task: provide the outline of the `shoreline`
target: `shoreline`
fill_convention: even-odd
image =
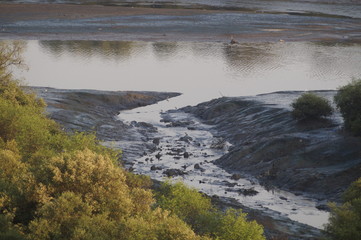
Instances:
[[[0,22],[2,26],[0,30],[0,40],[18,39],[27,40],[35,39],[40,40],[99,40],[130,41],[134,40],[159,42],[170,41],[229,42],[232,38],[239,42],[313,41],[361,43],[361,24],[358,19],[338,18],[323,16],[309,16],[300,14],[268,13],[253,11],[218,10],[174,8],[129,7],[115,6],[59,4],[0,4]],[[299,23],[305,21],[304,25]],[[288,22],[287,26],[283,22]]]

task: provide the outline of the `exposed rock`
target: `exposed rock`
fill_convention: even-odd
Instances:
[[[186,134],[185,136],[179,138],[179,141],[183,141],[184,142],[189,143],[193,140],[192,137],[191,137]]]
[[[243,195],[246,196],[254,196],[258,194],[259,192],[257,191],[253,188],[249,188],[247,189],[240,189],[239,188],[238,193]]]
[[[226,186],[229,187],[233,187],[237,185],[237,183],[231,183],[227,181],[223,181],[223,184],[224,182]]]
[[[183,157],[185,158],[189,158],[190,154],[188,152],[184,152]]]
[[[158,145],[160,144],[160,138],[154,138],[152,142],[153,144]]]
[[[161,152],[158,152],[155,156],[159,161],[162,155]]]
[[[194,165],[194,169],[198,169],[197,170],[201,169],[200,165],[198,163]]]
[[[221,137],[217,138],[214,138],[210,146],[210,148],[217,149],[225,149],[226,147],[226,143],[227,143],[225,139]]]
[[[162,170],[163,169],[159,166],[152,165],[150,169],[150,170],[154,171],[158,170]]]
[[[179,169],[168,169],[164,171],[163,170],[163,174],[167,175],[167,177],[172,177],[185,175],[186,173],[183,171]]]
[[[232,174],[232,177],[231,175],[230,179],[235,180],[239,180],[241,177],[241,175],[239,174]]]

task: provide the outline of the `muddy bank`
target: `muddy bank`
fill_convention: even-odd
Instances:
[[[78,90],[68,90],[49,88],[33,87],[39,97],[43,98],[47,104],[47,111],[51,118],[60,124],[66,131],[71,132],[77,131],[86,132],[95,132],[99,139],[112,145],[111,141],[116,141],[120,143],[125,143],[121,146],[113,146],[120,147],[123,151],[123,161],[141,156],[144,151],[155,148],[155,145],[146,143],[148,137],[157,130],[152,125],[141,122],[134,122],[132,126],[127,125],[117,119],[116,115],[121,111],[148,105],[170,98],[180,95],[179,93],[146,92],[118,91]]]
[[[109,145],[123,150],[123,159],[129,167],[142,156],[149,157],[150,153],[159,153],[159,141],[165,140],[155,138],[159,129],[153,125],[147,122],[138,122],[134,121],[127,124],[115,119],[115,115],[122,110],[130,109],[149,104],[178,95],[177,93],[132,92],[116,92],[85,90],[64,90],[48,88],[35,88],[41,98],[42,96],[48,104],[47,110],[52,118],[58,122],[69,131],[96,131],[99,138]],[[213,201],[222,208],[228,207],[241,208],[249,214],[250,219],[254,219],[264,225],[269,240],[274,236],[286,236],[290,239],[316,239],[321,236],[320,230],[304,224],[290,220],[288,217],[270,209],[257,210],[246,207],[233,199],[217,196],[213,196]],[[166,123],[168,128],[178,128],[182,126],[192,131],[200,126],[191,121],[187,121],[172,119],[168,113],[163,113],[163,119]],[[178,140],[184,144],[179,147],[184,147],[189,145],[188,138],[190,137],[186,135]],[[194,166],[194,171],[198,171],[201,175],[206,164],[202,164],[198,167]],[[187,157],[182,151],[181,158],[195,158],[195,152],[191,151]],[[161,162],[165,162],[164,156],[159,156]],[[159,163],[155,160],[151,165]],[[204,159],[209,159],[207,154]],[[176,157],[179,155],[173,155],[170,157]],[[191,171],[192,167],[186,170]],[[153,172],[158,170],[154,168]]]
[[[311,13],[299,11],[281,12],[269,12],[240,8],[223,9],[219,7],[212,9],[199,8],[197,9],[173,8],[132,7],[89,5],[46,4],[0,4],[0,39],[74,40],[123,40],[166,41],[188,41],[229,42],[232,36],[237,42],[293,41],[332,41],[361,42],[361,24],[358,18],[329,14]]]
[[[329,120],[314,122],[298,122],[291,117],[289,106],[293,99],[300,95],[300,92],[291,92],[287,93],[279,93],[251,98],[240,97],[236,98],[229,98],[225,97],[200,104],[194,107],[187,107],[181,110],[198,116],[203,122],[215,126],[212,130],[214,134],[227,140],[233,145],[227,154],[216,161],[218,165],[233,173],[237,173],[257,180],[262,184],[270,188],[275,187],[302,195],[308,195],[320,201],[320,208],[325,207],[325,201],[339,201],[342,193],[349,184],[361,176],[361,140],[348,135],[342,131],[342,120],[337,112]],[[319,93],[331,99],[335,92],[331,91]],[[275,99],[283,103],[275,105]]]

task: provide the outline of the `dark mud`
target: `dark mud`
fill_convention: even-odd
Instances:
[[[129,126],[114,117],[121,111],[151,104],[180,94],[174,93],[134,92],[118,92],[87,90],[64,90],[48,88],[34,88],[38,93],[48,104],[47,110],[51,118],[58,122],[68,131],[95,131],[99,139],[105,141],[108,145],[123,149],[123,159],[129,167],[133,161],[150,152],[156,152],[160,139],[154,138],[157,128],[147,122],[132,122]],[[231,166],[237,173],[242,172],[258,177],[268,167],[262,167],[263,161],[256,162],[258,152],[266,151],[267,146],[254,151],[255,161],[247,161],[247,165],[235,160],[236,152],[241,151],[241,147],[245,144],[250,147],[260,147],[254,141],[262,139],[261,143],[276,135],[281,139],[286,135],[290,135],[298,130],[302,132],[323,131],[322,129],[334,128],[338,124],[332,124],[320,127],[300,127],[288,116],[289,112],[283,109],[277,109],[255,101],[250,101],[243,98],[221,98],[193,107],[188,107],[182,110],[173,110],[191,112],[206,122],[214,125],[214,132],[233,143],[233,147],[229,154],[218,160],[219,164],[227,169]],[[265,230],[268,238],[286,236],[290,239],[318,239],[321,235],[320,230],[301,223],[295,222],[284,216],[274,211],[265,209],[261,211],[249,208],[230,198],[212,196],[213,201],[220,207],[224,208],[228,207],[241,208],[248,213],[250,219],[254,219],[265,226]],[[169,128],[178,126],[179,122],[167,118],[168,113],[164,113],[162,118],[170,124]],[[180,123],[183,127],[198,128],[189,121]],[[268,183],[277,186],[282,180],[277,177]],[[269,164],[279,161],[275,154],[270,156]],[[263,123],[267,125],[267,131],[260,131]],[[235,161],[236,164],[222,163],[226,160],[230,162]],[[292,170],[285,172],[284,177],[289,173],[293,174]],[[243,166],[245,170],[238,168],[238,164]],[[300,175],[296,177],[307,177],[307,174]],[[310,191],[306,188],[298,192]],[[272,128],[272,122],[278,124]],[[109,143],[115,140],[114,145]],[[186,144],[187,139],[182,139]],[[297,152],[297,147],[292,148]],[[260,166],[260,171],[255,169]],[[235,178],[240,175],[234,174]],[[288,133],[281,133],[287,130]],[[243,132],[240,136],[241,128]],[[174,174],[169,171],[169,175]],[[249,154],[253,154],[250,150]],[[287,177],[292,178],[293,175]]]
[[[319,201],[320,208],[324,207],[325,201],[340,201],[341,194],[350,183],[361,176],[361,139],[350,136],[342,130],[342,123],[338,112],[332,118],[320,121],[308,122],[298,122],[291,117],[290,109],[259,101],[263,96],[252,98],[229,98],[225,97],[200,104],[194,107],[187,107],[181,110],[193,114],[201,119],[204,123],[213,125],[213,134],[227,140],[233,145],[227,154],[216,161],[218,165],[232,173],[239,173],[250,178],[255,178],[263,185],[270,188],[276,187],[297,194],[309,196]],[[277,98],[281,99],[290,95],[297,96],[301,93],[278,93]],[[322,92],[332,98],[335,92]]]
[[[152,150],[157,146],[154,144],[147,144],[148,138],[157,130],[150,124],[139,122],[133,122],[131,126],[125,124],[115,117],[121,111],[148,105],[173,97],[180,95],[179,93],[173,93],[118,91],[78,90],[67,90],[50,88],[34,87],[33,89],[37,92],[38,96],[44,99],[47,104],[47,111],[50,117],[60,124],[67,132],[94,132],[99,140],[106,142],[112,147],[120,147],[123,151],[123,160],[126,161],[141,156],[144,151]],[[124,143],[124,145],[118,146],[112,145],[111,141],[116,141],[120,143]]]
[[[360,18],[351,16],[335,15],[333,11],[329,13],[301,11],[292,11],[286,12],[274,10],[268,11],[233,7],[229,8],[218,6],[213,7],[208,4],[206,10],[202,7],[188,9],[183,7],[173,8],[168,6],[162,7],[131,7],[92,5],[46,4],[0,4],[0,39],[75,40],[128,40],[161,41],[180,41],[229,42],[233,37],[237,42],[274,41],[320,41],[361,42],[361,27]],[[320,9],[327,9],[321,5]]]

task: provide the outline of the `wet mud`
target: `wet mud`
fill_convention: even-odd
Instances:
[[[177,96],[180,94],[178,93],[144,92],[121,91],[117,92],[113,91],[81,90],[68,90],[38,87],[31,88],[37,93],[39,97],[43,98],[47,104],[47,111],[50,117],[57,122],[68,132],[86,132],[95,133],[98,139],[110,147],[115,147],[123,149],[123,161],[131,160],[138,157],[142,156],[144,151],[150,151],[155,148],[155,144],[147,144],[148,137],[157,130],[152,126],[144,122],[135,123],[131,126],[125,124],[115,117],[120,111],[127,110],[156,103],[156,102]],[[121,146],[114,144],[116,140]]]
[[[129,40],[162,41],[182,41],[227,42],[234,38],[235,42],[263,41],[332,41],[361,42],[361,23],[358,15],[337,13],[337,8],[328,12],[310,12],[306,10],[286,11],[288,7],[271,10],[258,10],[241,7],[212,6],[187,8],[183,6],[176,8],[164,5],[147,7],[87,5],[51,4],[31,4],[1,4],[0,11],[0,39],[77,40]],[[328,5],[320,8],[321,9],[328,9]],[[361,7],[357,5],[352,9]]]
[[[220,98],[192,107],[187,107],[182,110],[191,113],[200,118],[204,122],[215,127],[211,130],[214,135],[224,138],[232,144],[229,152],[214,162],[218,165],[232,173],[236,173],[255,178],[263,185],[270,188],[275,187],[293,192],[297,195],[307,195],[319,201],[319,208],[325,208],[325,201],[340,201],[341,195],[350,183],[361,177],[360,171],[361,165],[361,139],[351,136],[342,130],[342,120],[338,111],[329,119],[307,122],[299,122],[292,118],[289,107],[293,99],[301,94],[300,92],[285,92],[260,96],[252,98]],[[335,91],[324,91],[319,93],[330,99],[334,96]],[[275,99],[283,99],[281,104],[275,104]]]

